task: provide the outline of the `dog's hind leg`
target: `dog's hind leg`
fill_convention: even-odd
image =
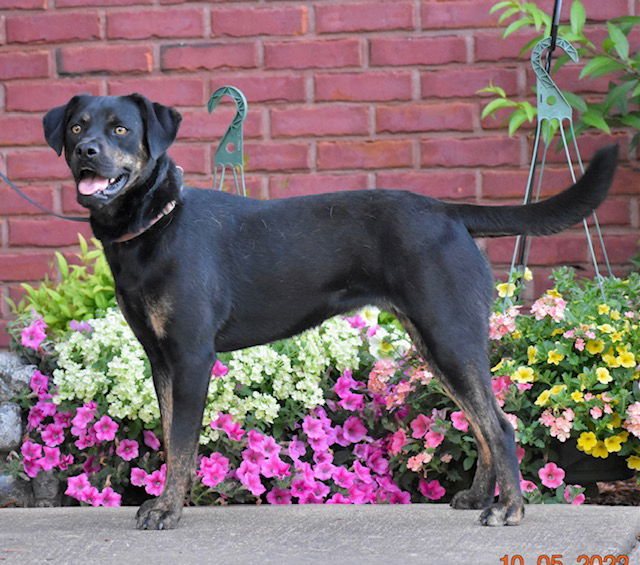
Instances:
[[[471,488],[456,494],[451,503],[454,508],[485,508],[480,518],[483,525],[515,525],[522,519],[524,511],[519,484],[519,473],[515,447],[514,430],[497,403],[491,387],[489,366],[481,331],[472,343],[470,334],[466,334],[457,347],[454,335],[448,335],[439,323],[434,325],[432,318],[429,324],[431,338],[427,338],[427,348],[436,364],[438,377],[446,391],[466,415],[476,440],[478,453],[478,464]],[[499,501],[492,505],[496,480],[500,488]],[[435,333],[441,334],[434,340]]]
[[[489,308],[492,288],[489,268],[471,241],[469,246],[457,241],[455,247],[432,251],[429,264],[416,262],[397,293],[395,305],[402,311],[410,323],[418,346],[427,354],[427,359],[434,362],[436,373],[447,392],[466,415],[476,439],[478,448],[478,465],[472,487],[454,497],[452,503],[455,508],[485,508],[481,515],[483,525],[513,525],[521,521],[524,511],[515,446],[514,429],[498,405],[491,387],[490,368],[487,352]],[[496,479],[500,490],[498,503],[492,504]]]

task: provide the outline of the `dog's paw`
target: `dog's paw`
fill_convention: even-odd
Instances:
[[[518,525],[522,520],[524,516],[524,506],[522,503],[512,504],[507,504],[499,502],[490,506],[483,511],[480,516],[480,521],[482,525],[489,526],[501,526],[505,525],[509,526]]]
[[[150,530],[156,530],[175,529],[180,519],[182,511],[182,507],[173,508],[163,503],[162,499],[152,499],[144,502],[139,509],[136,515],[136,525],[137,529]]]
[[[451,507],[455,509],[483,509],[488,507],[493,500],[493,497],[489,497],[485,495],[470,489],[458,492],[452,499],[450,503]]]

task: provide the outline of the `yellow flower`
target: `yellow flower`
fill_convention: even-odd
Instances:
[[[635,367],[636,363],[635,355],[631,352],[625,351],[619,355],[618,360],[621,366],[627,368]]]
[[[618,436],[612,436],[604,440],[604,444],[609,453],[617,452],[621,450],[622,445],[622,439]]]
[[[593,432],[583,432],[580,436],[577,441],[577,448],[587,453],[588,453],[596,446],[597,442],[597,438]]]
[[[557,290],[558,289],[553,288],[553,289],[548,290],[546,294],[552,297],[558,298],[562,298],[561,292],[560,294]]]
[[[619,320],[621,316],[619,311],[615,310],[612,310],[610,314],[610,318],[615,321],[617,321]]]
[[[615,327],[614,329],[610,324],[603,324],[599,326],[596,327],[602,332],[605,333],[611,333],[615,331]]]
[[[539,406],[543,406],[548,402],[551,395],[551,394],[550,390],[544,390],[538,397],[534,403],[534,404]]]
[[[586,349],[590,354],[594,355],[603,351],[604,349],[604,342],[601,340],[589,340],[586,345]]]
[[[533,278],[532,271],[527,267],[525,267],[523,278],[526,281],[531,281]]]
[[[523,366],[520,366],[511,376],[512,380],[520,383],[533,382],[535,378],[534,372],[532,368]]]
[[[551,334],[552,336],[561,335],[565,333],[565,331],[563,328],[560,328],[553,330]]]
[[[491,368],[491,372],[496,372],[500,370],[503,367],[504,363],[504,359],[501,359],[500,362],[493,367]]]
[[[511,335],[513,339],[520,339],[522,336],[522,334],[520,330],[516,329]]]
[[[608,457],[609,453],[603,441],[597,441],[596,445],[592,448],[589,454],[594,457],[598,458],[602,458],[604,459]]]
[[[598,381],[602,384],[606,384],[612,381],[613,380],[608,369],[603,367],[600,367],[596,369],[596,376]]]
[[[549,351],[548,356],[547,363],[552,364],[558,365],[564,358],[564,354],[557,352],[554,348],[554,350]]]
[[[598,305],[598,314],[608,314],[610,311],[610,306],[609,306],[606,304],[602,304]]]
[[[531,345],[527,348],[528,364],[533,364],[537,362],[537,355],[538,351],[536,346]]]
[[[612,415],[611,421],[607,424],[607,428],[611,430],[620,426],[622,422],[620,415],[617,412]],[[618,435],[620,435],[627,434],[628,437],[628,433],[629,432],[624,432]],[[626,437],[625,439],[622,441],[626,441]]]
[[[516,285],[513,283],[502,283],[495,286],[498,291],[499,297],[504,298],[513,296],[516,288]]]
[[[573,391],[575,392],[571,393],[571,397],[575,403],[580,403],[584,402],[584,395],[582,392],[578,391]]]
[[[631,469],[640,471],[640,457],[638,456],[632,455],[626,459],[629,468]]]
[[[566,385],[562,384],[563,385],[556,385],[552,387],[549,391],[551,395],[556,395],[558,394],[567,388]]]
[[[610,338],[612,342],[617,342],[622,340],[622,336],[623,336],[622,332],[616,331],[611,334]]]
[[[613,350],[611,349],[607,353],[602,355],[602,360],[611,368],[616,368],[620,366],[620,360],[618,356],[613,355]]]

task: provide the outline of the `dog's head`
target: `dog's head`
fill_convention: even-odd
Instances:
[[[43,121],[45,137],[48,144],[60,155],[64,149],[66,160],[76,181],[78,202],[89,209],[99,210],[133,187],[145,181],[153,171],[157,160],[168,148],[175,139],[181,119],[180,114],[172,108],[155,103],[138,94],[125,96],[109,97],[83,95],[75,96],[65,105],[54,108],[45,115]]]

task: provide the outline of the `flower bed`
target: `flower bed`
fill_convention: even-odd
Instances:
[[[285,503],[402,503],[446,500],[471,484],[477,453],[466,419],[444,393],[425,360],[418,357],[401,325],[390,315],[370,307],[349,317],[338,317],[289,340],[221,355],[213,368],[200,442],[200,455],[190,502],[197,504],[256,502]],[[84,246],[82,267],[61,266],[62,283],[31,290],[11,331],[19,350],[40,366],[31,379],[31,393],[19,399],[28,419],[27,435],[10,463],[17,474],[32,478],[42,471],[53,471],[66,482],[66,495],[84,504],[108,506],[139,501],[161,493],[165,475],[157,404],[146,356],[111,300],[108,282],[91,278],[100,256]],[[563,443],[572,438],[590,458],[623,457],[629,470],[640,470],[640,394],[636,353],[639,347],[638,310],[640,279],[635,273],[626,280],[605,280],[606,300],[592,281],[577,283],[567,269],[555,274],[556,287],[535,302],[527,315],[519,305],[504,304],[514,285],[498,285],[505,299],[498,299],[491,323],[492,384],[496,397],[516,430],[523,490],[528,501],[582,503],[584,488],[566,483],[553,440]],[[100,301],[72,300],[78,290],[68,282],[79,278],[104,296]],[[55,317],[48,317],[46,296],[56,293]],[[105,277],[99,262],[98,276]]]

